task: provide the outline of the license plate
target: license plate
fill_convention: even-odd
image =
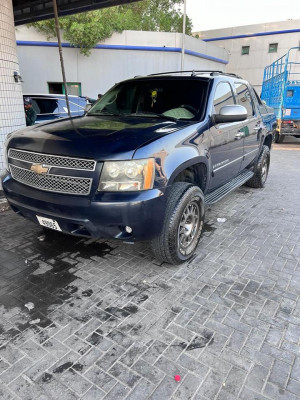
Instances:
[[[40,225],[41,225],[48,228],[59,231],[62,231],[57,221],[52,219],[39,216],[36,216]]]

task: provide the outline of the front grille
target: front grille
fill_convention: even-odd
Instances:
[[[48,166],[58,167],[70,169],[84,170],[89,171],[94,171],[96,166],[96,161],[92,160],[83,159],[52,155],[37,153],[10,148],[9,150],[8,157],[16,160],[28,162],[28,163],[41,164]]]
[[[10,164],[10,169],[13,179],[19,182],[32,187],[42,190],[50,192],[54,192],[58,193],[80,195],[88,195],[90,192],[92,183],[92,179],[88,178],[76,177],[65,176],[59,175],[54,175],[38,174],[32,171]]]

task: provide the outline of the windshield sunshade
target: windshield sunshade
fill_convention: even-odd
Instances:
[[[129,81],[121,83],[114,87],[103,96],[101,100],[92,107],[88,114],[93,115],[107,114],[159,118],[160,117],[173,119],[194,120],[199,120],[204,110],[206,94],[208,83],[203,80],[188,79],[150,79]]]

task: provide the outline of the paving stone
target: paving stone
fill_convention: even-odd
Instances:
[[[92,382],[100,388],[107,393],[108,392],[115,386],[116,382],[114,378],[103,371],[97,366],[93,365],[83,376]]]
[[[215,398],[221,387],[224,382],[224,376],[214,371],[210,371],[201,386],[196,395],[200,395],[204,398],[212,399]]]
[[[66,386],[69,387],[79,395],[82,395],[90,389],[92,385],[92,383],[88,381],[79,374],[74,370],[72,368],[66,371],[66,373],[60,377],[61,382]]]
[[[166,344],[159,341],[155,340],[151,345],[147,351],[143,354],[143,360],[153,365],[156,361],[166,349],[174,346],[177,347],[177,343],[172,344],[168,347]],[[124,362],[124,358],[121,358],[121,361]]]
[[[144,379],[141,379],[137,384],[133,391],[127,395],[126,400],[137,400],[148,399],[150,395],[153,391],[155,387],[156,386],[152,383]]]
[[[222,390],[228,393],[234,397],[237,397],[239,393],[240,389],[243,385],[243,383],[247,375],[248,374],[244,371],[238,368],[234,367],[232,367],[225,381],[225,385],[222,386]]]
[[[28,400],[35,399],[47,400],[50,398],[40,386],[34,382],[31,382],[25,379],[21,376],[9,384],[9,388],[21,398],[24,399]],[[9,397],[5,397],[5,399],[9,399]]]
[[[111,391],[106,395],[104,399],[107,400],[123,400],[129,392],[129,388],[119,383],[117,383]]]
[[[44,373],[36,382],[43,391],[51,398],[62,398],[68,400],[77,400],[78,396],[64,385],[56,379],[55,379],[53,375],[48,373]]]
[[[23,352],[27,354],[27,356],[31,358],[31,359],[38,360],[45,356],[47,354],[48,354],[46,350],[41,346],[40,346],[31,340],[29,340],[20,346],[20,348]]]
[[[175,378],[165,377],[152,394],[149,398],[149,400],[158,400],[170,398],[176,389],[177,387],[177,382],[173,379]]]
[[[108,372],[124,384],[131,388],[135,386],[139,380],[140,376],[136,374],[135,374],[126,367],[120,363],[115,363],[109,370]]]
[[[299,396],[300,392],[300,382],[292,379],[290,379],[287,386],[287,390],[292,393]]]
[[[291,371],[291,366],[279,360],[275,360],[274,364],[269,377],[269,381],[274,384],[284,389],[286,387],[287,381]]]
[[[160,382],[163,378],[164,377],[164,373],[150,364],[149,364],[145,361],[141,359],[140,358],[132,367],[132,369],[140,375],[147,379],[151,382],[156,384]]]
[[[15,379],[17,377],[27,369],[31,367],[32,363],[32,362],[29,358],[25,357],[23,357],[4,372],[1,375],[1,381],[4,383],[8,383]]]
[[[100,400],[104,398],[106,394],[106,393],[99,388],[95,386],[92,386],[82,397],[81,399],[84,400]]]
[[[135,363],[138,359],[147,349],[147,347],[138,343],[136,343],[128,349],[120,359],[121,362],[130,367],[131,366]]]
[[[50,354],[47,354],[46,356],[37,362],[31,367],[24,372],[25,375],[32,380],[35,380],[39,377],[47,370],[55,364],[56,360],[57,359]]]
[[[198,378],[203,380],[209,369],[209,368],[200,362],[190,357],[185,354],[182,354],[178,360],[180,365],[186,369],[196,374],[196,375],[200,377]]]

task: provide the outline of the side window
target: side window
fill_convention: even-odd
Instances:
[[[248,118],[253,116],[254,114],[253,102],[251,96],[250,92],[248,88],[245,84],[235,83],[235,85],[237,96],[237,104],[244,106],[247,110]]]
[[[219,114],[222,107],[226,105],[231,105],[235,104],[235,102],[230,84],[227,82],[223,82],[219,83],[216,89],[213,102],[214,108],[214,113]]]
[[[79,112],[83,110],[83,108],[77,104],[69,100],[70,111],[73,112]],[[63,99],[59,99],[59,109],[61,113],[66,113],[68,112],[67,107],[66,101]]]
[[[49,99],[35,98],[35,104],[33,100],[33,107],[35,111],[39,114],[49,114],[58,113],[58,107],[57,100],[55,99]]]

